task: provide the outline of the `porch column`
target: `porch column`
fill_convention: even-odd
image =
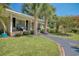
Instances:
[[[10,15],[10,36],[12,36],[12,15]]]

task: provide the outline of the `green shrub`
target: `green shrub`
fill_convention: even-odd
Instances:
[[[48,29],[49,34],[50,33],[53,33],[54,31],[54,29]]]
[[[21,32],[17,33],[13,36],[18,37],[23,35],[23,33]]]
[[[44,33],[44,29],[41,29],[40,32],[43,33]]]
[[[34,34],[34,31],[32,30],[31,29],[30,34]]]
[[[0,30],[0,34],[4,33],[3,32],[3,30]]]
[[[22,35],[29,35],[31,33],[27,31],[22,33],[24,34]]]
[[[79,30],[77,29],[72,29],[72,32],[77,33],[79,32]]]

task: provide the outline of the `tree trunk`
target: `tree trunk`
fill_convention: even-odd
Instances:
[[[7,32],[6,31],[6,26],[4,22],[4,20],[3,22],[1,18],[0,21],[1,22],[3,26],[3,30],[4,32],[3,33]]]
[[[56,33],[59,32],[59,24],[56,24]]]
[[[48,23],[48,19],[46,19],[45,22],[45,29],[44,33],[49,33],[47,31]]]
[[[37,35],[38,33],[38,21],[37,17],[35,17],[34,24],[34,35]]]

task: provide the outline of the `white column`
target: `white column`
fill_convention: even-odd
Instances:
[[[12,36],[12,15],[10,15],[10,36]]]

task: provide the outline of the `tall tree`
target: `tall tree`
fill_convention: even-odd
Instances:
[[[46,3],[42,5],[44,6],[43,7],[41,13],[42,11],[42,16],[43,16],[45,20],[45,24],[44,28],[45,26],[45,31],[43,32],[47,33],[48,24],[48,20],[51,19],[52,19],[52,17],[55,13],[55,8],[52,6]]]
[[[4,3],[6,4],[1,3],[0,6],[0,23],[2,23],[4,30],[4,34],[6,30],[6,27],[5,22],[4,22],[6,18],[3,16],[3,12],[5,12],[5,8],[9,8],[8,5],[10,4]]]
[[[53,18],[55,25],[55,29],[56,27],[55,32],[58,32],[59,28],[60,20],[58,16],[56,15],[54,15]]]
[[[27,4],[23,4],[23,13],[25,13],[33,16],[34,18],[34,34],[37,35],[38,23],[38,19],[41,12],[41,7],[42,9],[43,4],[37,3],[32,4],[34,3],[29,3]]]
[[[68,16],[56,16],[55,14],[54,19],[56,30],[55,32],[59,32],[60,27],[61,25],[63,29],[65,29],[65,31],[63,30],[61,31],[65,32],[66,30],[71,28],[73,25],[73,21],[72,17]]]

